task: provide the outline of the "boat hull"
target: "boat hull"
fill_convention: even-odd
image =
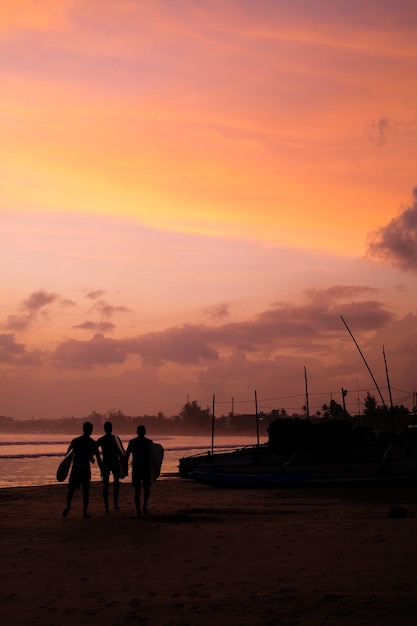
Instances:
[[[332,475],[320,475],[296,473],[292,474],[239,474],[196,471],[190,473],[190,477],[198,482],[212,487],[237,489],[286,488],[355,487],[373,486],[377,487],[402,485],[417,486],[417,476],[413,475],[378,476],[372,475],[367,476],[363,475],[350,476]]]

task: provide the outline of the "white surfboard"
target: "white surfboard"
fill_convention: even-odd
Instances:
[[[164,451],[163,446],[157,443],[153,443],[150,448],[150,455],[151,477],[151,485],[155,482],[160,475],[161,468],[164,455]]]
[[[74,450],[72,448],[66,455],[59,465],[57,471],[56,476],[57,482],[63,482],[67,478],[73,459],[74,454]]]

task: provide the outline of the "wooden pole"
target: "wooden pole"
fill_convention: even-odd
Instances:
[[[387,363],[384,346],[382,347],[383,351],[383,354],[385,366],[386,376],[389,394],[390,399],[391,421],[394,426],[395,424],[395,411],[393,403],[391,388],[388,370]]]
[[[214,435],[215,415],[215,396],[213,393],[212,406],[212,443],[211,448],[212,456],[214,453]]]
[[[259,435],[259,420],[258,411],[257,396],[257,392],[255,389],[255,400],[256,418],[256,423],[257,441],[257,446],[258,448],[260,444]]]
[[[309,406],[308,386],[307,375],[306,368],[304,365],[305,388],[306,398],[306,409],[307,421],[310,421]]]

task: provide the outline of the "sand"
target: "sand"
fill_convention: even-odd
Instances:
[[[220,490],[175,477],[159,480],[153,487],[148,518],[135,519],[132,489],[126,480],[122,485],[120,511],[104,514],[100,483],[93,483],[89,519],[82,519],[81,492],[76,492],[69,516],[65,520],[61,514],[65,505],[66,485],[4,489],[0,490],[1,575],[0,612],[2,625],[97,625],[157,624],[161,626],[214,625],[360,625],[375,624],[379,626],[416,623],[417,534],[416,530],[417,488],[403,488],[300,490]],[[406,518],[390,518],[389,512],[396,503],[405,507]]]

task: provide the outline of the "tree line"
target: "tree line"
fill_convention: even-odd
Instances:
[[[213,427],[212,413],[209,407],[204,408],[194,399],[185,403],[178,415],[167,417],[162,411],[154,415],[128,416],[119,409],[112,409],[103,414],[94,411],[82,418],[66,417],[55,419],[33,418],[29,420],[16,420],[10,417],[0,416],[0,432],[33,433],[77,434],[81,432],[83,422],[87,420],[93,423],[95,432],[101,432],[105,421],[112,421],[114,432],[123,435],[135,434],[138,424],[144,424],[150,434],[181,435],[210,434]],[[364,399],[362,415],[351,415],[344,406],[332,400],[313,415],[308,415],[308,407],[304,406],[301,414],[297,413],[289,415],[285,408],[268,413],[260,412],[258,416],[251,414],[230,414],[214,418],[215,431],[224,434],[243,434],[254,435],[258,426],[261,435],[266,435],[271,422],[280,418],[318,422],[344,419],[349,421],[354,428],[364,426],[379,430],[388,429],[387,418],[393,419],[398,429],[405,428],[410,425],[416,425],[417,414],[402,405],[391,407],[387,416],[387,407],[379,405],[375,397],[368,392]]]

